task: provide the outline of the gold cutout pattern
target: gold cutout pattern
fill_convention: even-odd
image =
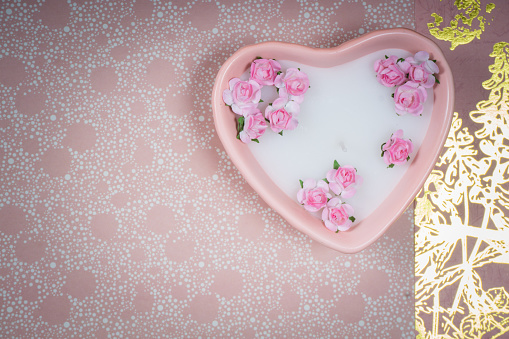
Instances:
[[[481,11],[481,0],[455,0],[454,5],[459,11],[449,23],[450,26],[439,29],[444,20],[443,17],[435,13],[430,14],[434,18],[434,22],[428,24],[429,32],[437,39],[451,42],[450,50],[454,50],[459,45],[467,44],[476,38],[479,39],[482,33],[485,29],[486,20],[484,15],[479,15]],[[490,3],[486,5],[485,13],[490,13],[495,8],[495,4]]]
[[[509,269],[500,265],[509,264],[509,43],[501,42],[495,44],[490,56],[496,59],[489,69],[492,74],[490,79],[482,83],[483,87],[490,92],[489,99],[481,101],[469,115],[480,127],[472,136],[456,112],[443,152],[416,201],[415,216],[416,233],[415,238],[415,272],[417,279],[415,286],[416,302],[416,328],[419,333],[418,338],[501,338],[504,333],[509,335],[509,293],[502,284],[509,283]],[[488,265],[498,265],[502,276],[499,287],[484,289],[481,271]]]

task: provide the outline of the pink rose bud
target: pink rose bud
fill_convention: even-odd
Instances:
[[[292,130],[296,128],[298,124],[298,115],[300,108],[298,104],[293,101],[288,101],[288,98],[277,98],[272,105],[268,105],[265,111],[265,116],[269,121],[271,129],[278,134],[284,130]]]
[[[275,82],[276,87],[280,88],[279,93],[281,97],[288,97],[288,100],[292,100],[299,104],[302,103],[304,97],[303,96],[309,88],[309,81],[308,77],[305,73],[301,71],[296,68],[289,68],[285,74],[282,73],[276,77]]]
[[[233,112],[242,116],[244,108],[253,108],[257,106],[261,98],[261,87],[256,81],[252,80],[247,81],[243,81],[238,78],[234,78],[229,81],[229,89],[224,90],[223,95],[223,101],[232,108]]]
[[[354,216],[353,218],[354,211],[353,207],[347,204],[342,203],[340,199],[336,197],[329,200],[326,206],[322,212],[322,219],[327,229],[335,232],[342,231],[346,231],[351,228],[352,225],[355,220]]]
[[[413,143],[408,139],[403,139],[403,130],[398,130],[393,133],[391,137],[387,142],[382,145],[382,156],[386,164],[391,168],[395,165],[400,165],[406,163],[410,159],[410,155],[413,151]]]
[[[437,74],[439,73],[439,69],[435,62],[429,59],[429,53],[424,51],[420,51],[415,54],[414,58],[415,62],[423,67],[428,73],[433,74]]]
[[[321,180],[317,182],[313,179],[306,179],[302,184],[302,188],[297,194],[297,199],[299,203],[303,205],[306,210],[310,212],[315,212],[319,210],[327,205],[327,201],[331,196],[328,185],[325,181]]]
[[[377,73],[376,77],[377,77],[378,82],[387,87],[391,87],[398,86],[402,84],[407,80],[405,72],[398,66],[397,61],[398,60],[397,56],[391,55],[389,58],[377,60],[374,65],[374,69]]]
[[[240,131],[239,136],[242,142],[247,143],[253,140],[258,140],[258,138],[262,136],[268,126],[262,113],[256,108],[247,115],[243,117],[239,117],[239,119],[244,119],[244,125],[242,131]]]
[[[408,113],[415,116],[422,114],[424,108],[423,105],[427,98],[427,93],[425,89],[417,83],[412,81],[407,81],[404,85],[397,87],[394,96],[395,107],[396,113],[400,115],[404,115]]]
[[[356,169],[351,166],[347,165],[345,166],[339,167],[336,169],[332,169],[328,171],[326,177],[329,182],[329,186],[332,191],[336,194],[346,199],[352,197],[356,192],[356,187],[363,183],[363,178],[356,174]]]
[[[263,59],[255,59],[251,65],[250,79],[255,81],[262,86],[267,86],[274,85],[274,81],[278,73],[281,69],[281,65],[277,61],[270,59],[271,60]]]
[[[410,80],[416,83],[417,83],[425,88],[429,88],[433,87],[436,81],[434,75],[428,72],[422,65],[417,65],[419,66],[410,66],[409,71],[409,76]]]
[[[403,61],[397,63],[400,67],[405,73],[409,73],[410,66],[420,66],[424,69],[430,74],[439,74],[439,68],[433,60],[429,60],[429,52],[421,51],[416,53],[413,57],[408,57]]]

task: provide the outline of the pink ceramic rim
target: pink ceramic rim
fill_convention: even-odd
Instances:
[[[216,130],[223,145],[230,158],[249,184],[262,198],[267,203],[294,227],[324,245],[344,253],[354,253],[362,250],[377,240],[404,211],[421,189],[426,179],[434,167],[448,135],[453,115],[454,95],[453,75],[443,53],[435,43],[422,35],[411,30],[398,28],[372,32],[333,48],[327,49],[318,49],[282,42],[268,42],[244,47],[237,51],[223,64],[216,78],[212,94],[212,106]],[[407,172],[385,201],[370,215],[347,232],[333,233],[324,227],[321,220],[315,218],[277,187],[260,166],[246,145],[236,139],[236,128],[235,115],[222,100],[222,93],[228,86],[228,82],[231,78],[239,76],[247,70],[250,64],[257,56],[282,60],[292,60],[298,63],[318,67],[330,67],[346,63],[369,53],[391,48],[407,50],[412,53],[423,50],[429,52],[432,58],[438,60],[440,84],[434,87],[434,104],[429,128],[422,144]]]

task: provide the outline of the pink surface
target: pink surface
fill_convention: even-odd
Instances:
[[[390,4],[381,1],[320,3],[301,1],[268,2],[196,1],[170,3],[150,0],[107,2],[49,0],[0,3],[0,227],[0,326],[4,337],[76,338],[137,337],[413,337],[413,236],[412,209],[408,210],[393,227],[368,249],[351,256],[328,249],[291,227],[248,186],[221,146],[215,131],[210,104],[213,83],[221,64],[238,49],[250,43],[277,40],[328,48],[371,30],[400,25],[413,28],[412,1],[400,0]]]
[[[448,133],[452,118],[454,99],[454,86],[451,71],[441,50],[432,41],[413,31],[402,29],[394,29],[374,32],[347,42],[337,47],[328,49],[314,49],[293,44],[275,43],[266,43],[244,47],[227,60],[218,73],[212,96],[212,103],[217,132],[225,148],[232,160],[248,182],[268,204],[284,217],[293,226],[326,246],[345,253],[350,253],[360,251],[380,237],[401,214],[412,201],[436,163]],[[227,88],[229,80],[245,72],[252,61],[258,56],[270,59],[295,61],[300,64],[318,67],[330,67],[347,63],[360,57],[377,51],[390,48],[402,49],[415,53],[421,50],[427,50],[440,68],[440,85],[434,87],[434,102],[430,124],[424,140],[409,168],[391,194],[370,216],[359,222],[347,232],[334,233],[329,231],[323,226],[322,221],[312,216],[294,200],[279,189],[258,163],[245,144],[236,139],[236,122],[232,117],[231,109],[222,101],[222,93]]]

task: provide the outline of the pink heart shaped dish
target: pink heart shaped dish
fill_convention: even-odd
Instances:
[[[435,43],[414,31],[403,29],[392,29],[370,33],[331,49],[316,49],[288,43],[270,42],[244,47],[232,55],[219,70],[212,94],[212,104],[216,130],[230,158],[246,180],[265,201],[294,227],[322,244],[344,253],[358,252],[377,240],[403,212],[413,200],[436,163],[448,134],[453,115],[454,93],[453,77],[443,54]]]

